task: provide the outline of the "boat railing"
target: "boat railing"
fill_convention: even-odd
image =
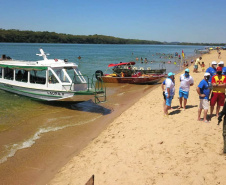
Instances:
[[[107,101],[106,100],[106,86],[104,84],[103,80],[97,81],[94,74],[93,74],[92,78],[89,78],[89,77],[85,75],[79,74],[74,76],[73,83],[71,85],[70,90],[72,90],[72,85],[86,85],[87,92],[93,92],[94,94],[95,99],[95,103],[99,103]],[[76,79],[77,76],[80,79],[84,79],[80,81],[82,82],[78,82]]]
[[[101,77],[101,75],[99,79],[100,80],[96,80],[96,76],[94,73],[91,80],[92,87],[94,87],[95,91],[95,103],[101,103],[106,102],[106,87]]]

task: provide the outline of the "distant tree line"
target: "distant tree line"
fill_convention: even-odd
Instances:
[[[97,35],[98,34],[85,36],[83,35],[75,35],[58,33],[45,31],[44,32],[36,31],[38,32],[32,31],[23,31],[12,29],[8,30],[2,29],[0,29],[0,42],[4,42],[25,43],[67,43],[88,44],[163,44],[162,42],[133,39],[127,39],[119,38],[111,36]]]
[[[2,29],[0,29],[0,42],[22,43],[66,43],[87,44],[151,44],[184,45],[194,45],[215,46],[223,46],[226,44],[224,43],[197,43],[175,42],[165,42],[153,41],[134,39],[127,39],[119,38],[111,36],[100,35],[94,34],[96,35],[75,35],[59,33],[44,31],[43,32],[39,31],[24,31],[13,29],[8,30]]]

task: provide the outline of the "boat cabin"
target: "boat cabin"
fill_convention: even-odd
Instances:
[[[11,61],[4,62],[6,63],[1,62],[0,67],[0,81],[3,83],[29,87],[32,88],[37,88],[57,90],[76,91],[87,90],[87,83],[85,79],[81,74],[76,65],[72,63],[60,65],[51,66],[32,65],[32,63],[26,63],[26,65],[22,64],[18,62],[16,64]]]

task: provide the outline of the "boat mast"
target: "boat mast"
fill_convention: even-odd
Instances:
[[[47,55],[48,55],[50,54],[46,54],[42,48],[38,49],[40,50],[40,54],[36,54],[36,55],[44,57],[43,58],[43,60],[49,60],[47,59]]]

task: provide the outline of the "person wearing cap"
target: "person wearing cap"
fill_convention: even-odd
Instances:
[[[209,82],[210,75],[211,74],[206,72],[204,75],[204,79],[200,81],[199,85],[198,86],[196,89],[197,92],[199,96],[200,102],[198,110],[198,121],[201,121],[201,114],[202,110],[204,110],[204,114],[203,121],[206,122],[210,122],[207,119],[207,115],[209,107],[209,100],[210,90],[211,92],[209,85],[208,80]]]
[[[168,76],[165,81],[165,92],[166,102],[164,110],[164,115],[167,116],[168,116],[168,111],[171,107],[172,100],[175,92],[175,90],[174,77],[175,73],[170,72],[169,71]]]
[[[192,71],[197,73],[198,71],[198,65],[200,64],[200,60],[202,60],[202,57],[198,57],[200,58],[197,58],[194,65],[194,70]]]
[[[217,118],[218,117],[220,109],[220,106],[224,106],[225,98],[225,94],[226,80],[226,76],[224,75],[222,75],[222,67],[217,67],[217,74],[212,77],[212,81],[211,82],[213,87],[212,94],[210,102],[210,107],[211,105],[210,112],[210,113],[211,118],[213,113],[214,107],[217,101],[216,114]]]
[[[180,80],[179,95],[179,102],[180,104],[179,109],[181,108],[185,108],[183,109],[185,110],[187,102],[187,100],[189,95],[190,85],[191,87],[194,83],[194,81],[192,77],[192,76],[189,75],[189,69],[187,69],[189,68],[185,69],[185,73],[180,76]],[[182,103],[184,99],[184,104],[183,102],[184,107],[182,107]]]
[[[207,68],[206,72],[210,73],[211,76],[210,77],[209,82],[211,82],[213,76],[216,75],[216,71],[217,63],[216,61],[212,61],[211,66],[212,67]]]
[[[222,74],[225,75],[226,75],[226,67],[224,67],[224,62],[222,61],[221,60],[218,64],[219,67],[222,67]]]

